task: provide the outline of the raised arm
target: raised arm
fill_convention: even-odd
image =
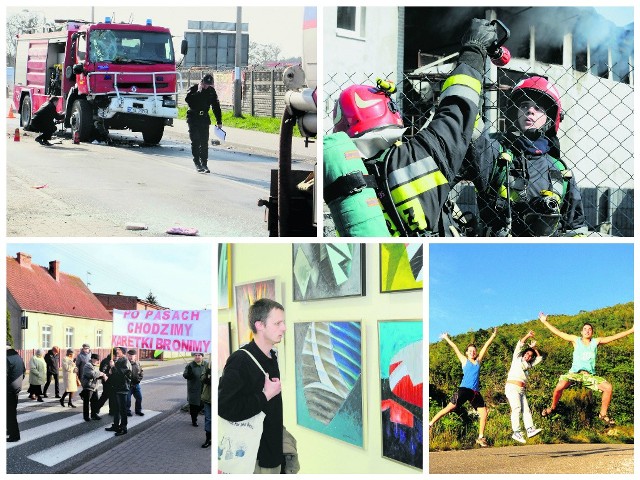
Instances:
[[[634,333],[634,326],[631,327],[631,328],[627,330],[610,336],[604,337],[598,339],[598,344],[606,344],[616,340],[620,339],[633,333]]]
[[[481,362],[484,357],[489,346],[497,335],[497,327],[496,327],[491,335],[480,351],[479,355],[478,356],[478,361]]]
[[[456,355],[463,364],[465,363],[467,359],[466,358],[460,351],[458,347],[452,342],[447,333],[443,333],[440,337],[444,340],[451,346],[454,351]]]
[[[577,336],[568,334],[561,331],[547,321],[547,315],[542,312],[539,313],[539,318],[543,325],[551,331],[555,335],[567,341],[574,342]]]

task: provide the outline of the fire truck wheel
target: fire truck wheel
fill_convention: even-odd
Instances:
[[[20,111],[20,125],[27,131],[30,127],[32,119],[32,109],[31,100],[29,96],[27,96],[23,99]]]
[[[81,98],[74,101],[71,113],[71,120],[72,138],[75,138],[75,133],[78,132],[79,141],[85,142],[90,140],[93,127],[93,116],[91,107],[87,101],[87,100]]]
[[[155,121],[150,120],[146,123],[148,124],[142,129],[142,133],[143,139],[145,144],[150,145],[157,145],[161,141],[164,131],[164,119],[160,119]]]

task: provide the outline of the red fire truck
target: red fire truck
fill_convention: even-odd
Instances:
[[[86,142],[97,136],[107,136],[109,129],[128,129],[142,133],[145,143],[156,144],[162,139],[165,125],[170,125],[177,116],[177,93],[181,80],[177,71],[171,34],[167,28],[153,26],[149,19],[145,25],[112,23],[107,18],[104,23],[91,23],[80,21],[66,21],[61,31],[19,35],[17,45],[13,106],[20,114],[21,126],[28,129],[34,112],[52,95],[59,96],[58,111],[66,114],[64,126],[71,129],[73,137]],[[184,40],[181,47],[182,55],[186,54],[187,44]]]

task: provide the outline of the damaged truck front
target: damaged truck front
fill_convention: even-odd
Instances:
[[[13,100],[14,106],[20,113],[21,126],[28,128],[34,112],[52,95],[61,96],[57,109],[66,114],[64,124],[78,140],[85,141],[106,136],[110,129],[128,129],[141,133],[146,144],[160,143],[166,125],[170,125],[177,116],[177,92],[181,82],[177,71],[171,35],[167,28],[153,26],[149,20],[146,25],[111,23],[107,20],[103,23],[65,22],[62,31],[19,36],[16,59],[16,77]],[[186,53],[186,45],[183,41],[182,54]]]

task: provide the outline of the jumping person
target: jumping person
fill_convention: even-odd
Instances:
[[[580,336],[564,333],[549,323],[545,314],[540,311],[539,318],[543,325],[557,336],[572,343],[574,347],[572,364],[568,374],[561,375],[553,393],[551,406],[542,410],[542,416],[547,417],[555,410],[564,390],[572,384],[581,383],[587,388],[602,392],[602,403],[598,418],[607,426],[615,425],[615,421],[608,416],[608,408],[611,401],[613,389],[612,385],[603,378],[595,375],[595,363],[598,346],[620,339],[633,333],[634,327],[619,333],[610,336],[593,338],[593,325],[587,323],[583,325]]]
[[[526,387],[530,368],[537,365],[542,361],[542,357],[536,347],[536,341],[532,340],[527,348],[523,349],[527,340],[534,337],[534,333],[531,329],[523,338],[518,341],[514,350],[512,361],[505,386],[505,394],[509,402],[511,410],[511,421],[513,432],[512,438],[521,443],[526,443],[523,433],[520,429],[520,415],[522,417],[526,431],[527,437],[530,438],[540,433],[542,430],[535,427],[526,396]]]
[[[447,333],[443,333],[441,336],[453,349],[462,365],[463,377],[457,392],[453,396],[449,404],[437,413],[429,423],[429,429],[443,416],[462,406],[468,400],[472,407],[477,410],[480,418],[479,433],[476,443],[482,447],[487,447],[488,445],[484,434],[488,413],[484,400],[480,392],[480,366],[489,346],[494,339],[497,333],[497,328],[494,328],[493,332],[478,354],[475,344],[469,344],[465,352],[466,356],[462,354],[456,345],[452,342]]]

